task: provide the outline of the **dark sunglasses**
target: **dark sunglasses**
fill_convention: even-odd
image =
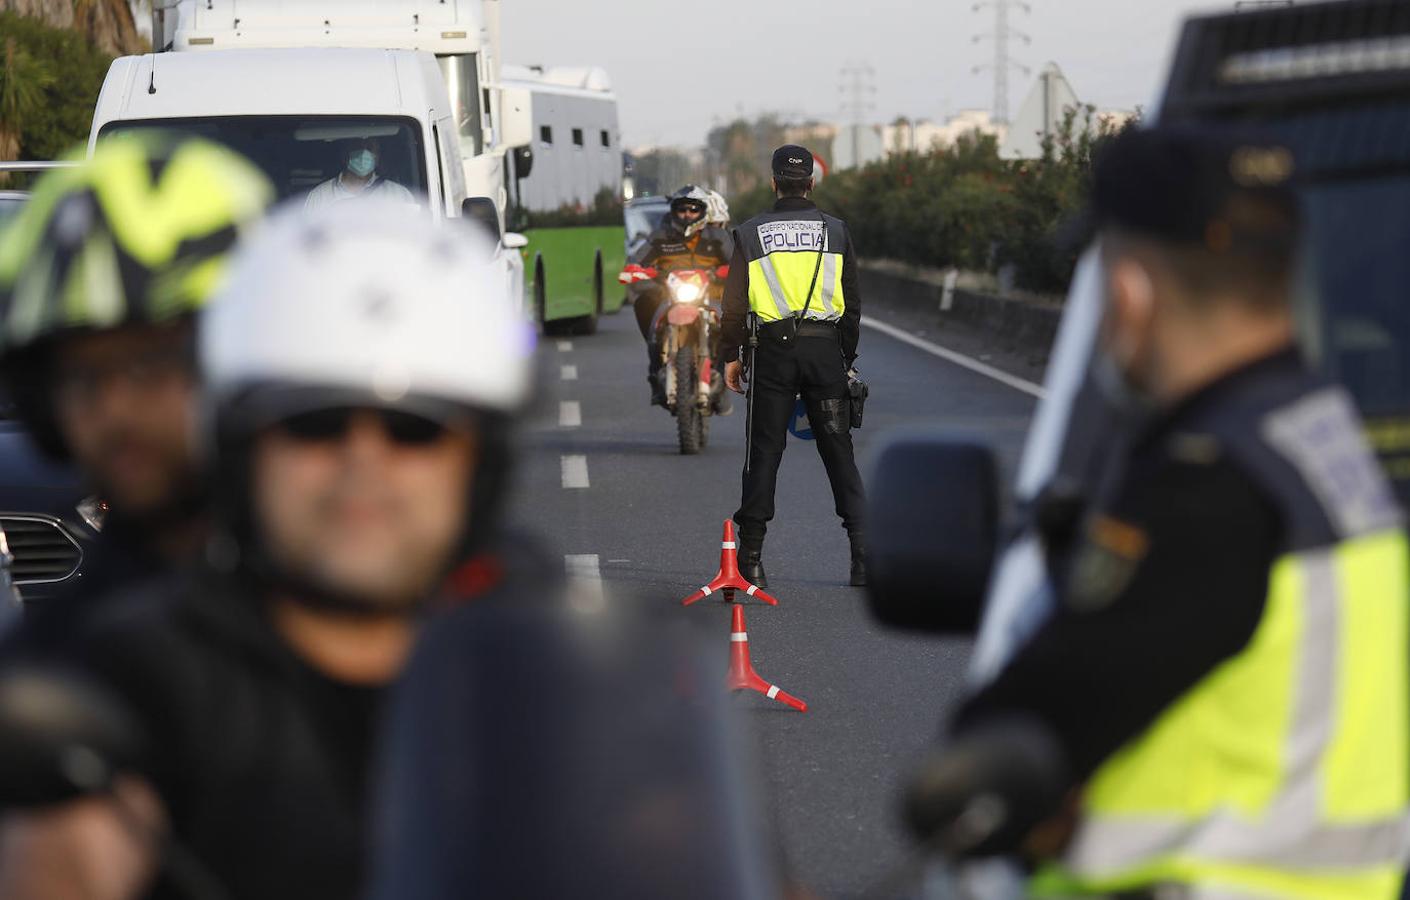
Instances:
[[[347,435],[354,417],[361,412],[367,412],[377,419],[384,433],[392,442],[404,446],[427,446],[440,440],[447,434],[448,428],[442,423],[426,417],[403,411],[371,408],[365,409],[345,407],[318,410],[294,415],[280,421],[277,426],[285,435],[296,440],[309,443],[330,442],[343,439]]]

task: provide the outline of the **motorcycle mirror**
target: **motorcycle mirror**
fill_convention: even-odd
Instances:
[[[76,675],[54,670],[27,667],[10,669],[0,676],[0,807],[19,807],[52,804],[108,788],[115,773],[140,759],[141,732],[121,702]]]
[[[999,523],[998,466],[989,446],[933,430],[912,430],[889,435],[875,455],[868,484],[868,593],[873,614],[883,623],[908,630],[971,634],[978,628],[998,541]]]
[[[629,598],[615,597],[610,605],[589,590],[564,604],[480,601],[448,611],[426,629],[390,706],[383,776],[375,817],[378,842],[371,900],[427,900],[454,895],[469,883],[483,896],[560,897],[583,893],[632,900],[669,896],[681,900],[746,900],[779,896],[749,777],[752,769],[728,696],[719,683],[719,660],[690,631],[635,614]]]
[[[1032,717],[1015,716],[994,720],[961,737],[928,759],[911,783],[904,796],[905,820],[913,833],[953,859],[1010,853],[1018,848],[1033,828],[1060,809],[1068,782],[1064,752],[1050,728]]]

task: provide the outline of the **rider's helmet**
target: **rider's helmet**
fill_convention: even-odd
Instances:
[[[725,197],[715,190],[707,190],[707,205],[706,220],[707,224],[721,228],[727,227],[730,220],[730,212]]]
[[[688,237],[692,237],[705,227],[708,218],[709,192],[698,186],[691,184],[683,187],[672,195],[670,204],[671,216],[676,226]]]
[[[211,142],[122,135],[99,142],[91,158],[44,175],[15,221],[0,233],[0,367],[17,415],[40,448],[59,461],[70,457],[49,401],[48,356],[56,341],[75,334],[151,324],[175,323],[194,314],[221,282],[228,254],[238,235],[264,213],[275,192],[260,170],[239,155]]]
[[[491,537],[509,472],[511,423],[530,396],[534,333],[478,230],[456,219],[437,224],[402,205],[375,201],[309,213],[293,208],[275,216],[235,258],[228,284],[215,298],[203,318],[199,351],[220,529],[237,552],[231,559],[274,581],[282,577],[260,545],[249,500],[252,444],[260,431],[295,414],[358,406],[406,412],[437,421],[468,417],[477,428],[478,458],[469,508],[470,528],[462,537],[462,560]]]
[[[47,358],[55,342],[67,336],[130,326],[175,323],[196,313],[222,279],[229,250],[240,233],[258,219],[274,196],[272,187],[258,168],[233,152],[208,142],[133,136],[115,136],[100,142],[89,160],[45,174],[14,221],[0,233],[0,366],[17,416],[46,455],[62,461],[70,455],[55,420],[50,397]]]

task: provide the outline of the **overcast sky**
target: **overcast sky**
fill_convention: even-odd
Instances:
[[[621,125],[627,147],[658,144],[699,145],[712,123],[767,111],[832,120],[840,119],[839,71],[847,62],[864,62],[875,68],[875,121],[889,121],[898,115],[939,120],[958,109],[991,106],[993,75],[971,71],[992,57],[992,44],[972,42],[975,35],[993,31],[993,10],[972,11],[973,0],[577,0],[503,0],[505,59],[522,64],[602,65],[611,75],[619,100]],[[1011,54],[1034,74],[1011,74],[1010,109],[1016,113],[1038,70],[1048,61],[1059,63],[1081,100],[1103,107],[1126,108],[1149,104],[1163,78],[1181,18],[1193,10],[1230,9],[1234,3],[1205,0],[1030,0],[1032,12],[1012,14],[1011,26],[1030,35],[1033,43],[1011,42]]]

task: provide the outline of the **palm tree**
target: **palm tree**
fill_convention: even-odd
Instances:
[[[105,52],[114,55],[123,55],[137,53],[147,49],[136,29],[132,4],[127,0],[66,0],[71,4],[74,26],[88,37],[91,42]]]
[[[0,61],[0,159],[7,160],[17,159],[20,151],[20,140],[25,122],[45,103],[46,91],[55,81],[55,76],[42,63],[20,48],[15,37],[6,38]]]

